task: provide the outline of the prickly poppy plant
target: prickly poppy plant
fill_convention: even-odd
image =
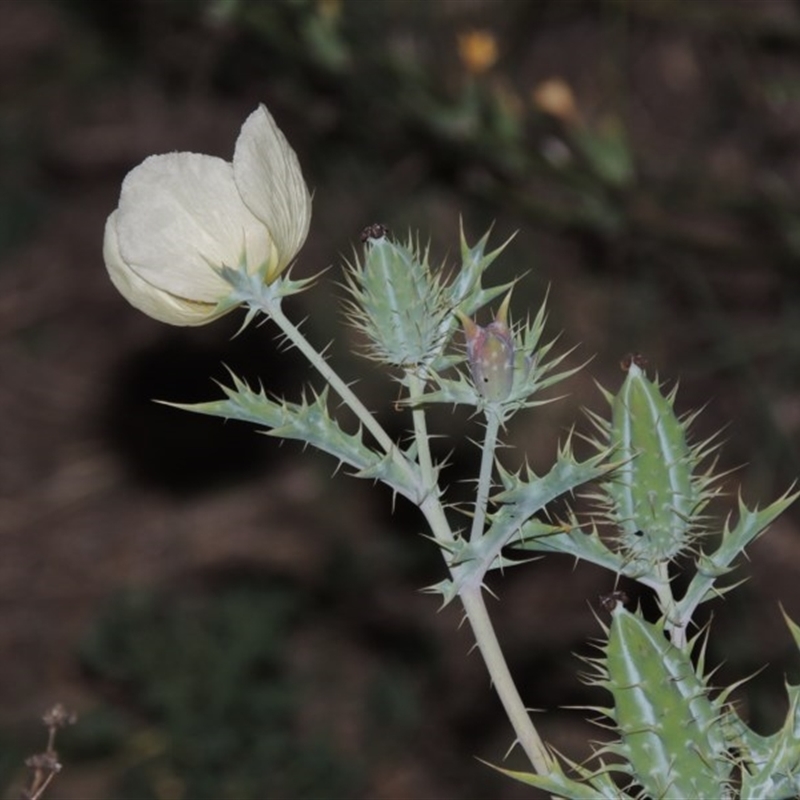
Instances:
[[[310,199],[295,155],[263,106],[245,121],[232,163],[191,154],[151,157],[125,179],[118,209],[109,216],[103,250],[112,281],[135,307],[170,324],[205,324],[240,305],[246,309],[245,324],[263,317],[319,371],[327,386],[321,393],[301,392],[295,400],[278,399],[233,375],[221,399],[176,408],[251,423],[278,438],[295,439],[330,454],[355,477],[383,483],[420,509],[443,559],[443,576],[429,591],[461,605],[517,743],[529,759],[531,772],[507,772],[508,776],[563,798],[791,798],[800,794],[800,686],[786,685],[789,707],[783,727],[767,736],[754,732],[729,698],[735,687],[713,687],[704,657],[711,628],[697,626],[696,611],[736,588],[740,578],[732,576],[746,549],[798,495],[789,492],[762,508],[749,508],[741,501],[721,525],[708,514],[708,503],[719,494],[714,440],[694,442],[690,429],[694,417],[676,414],[676,394],[648,375],[642,358],[627,359],[624,380],[615,392],[606,392],[608,414],[590,414],[592,452],[582,460],[575,455],[571,435],[560,445],[546,474],[505,470],[499,450],[506,423],[517,413],[535,413],[544,391],[574,374],[545,335],[546,303],[523,323],[510,321],[510,285],[486,285],[487,272],[506,246],[487,251],[488,233],[471,245],[461,231],[459,264],[436,267],[414,236],[396,239],[381,225],[368,226],[352,259],[343,265],[345,318],[360,333],[364,356],[380,364],[401,387],[400,407],[406,411],[412,441],[395,442],[350,388],[354,376],[341,376],[283,312],[282,298],[309,288],[311,280],[292,280],[285,270],[304,242],[310,221]],[[600,715],[606,732],[591,761],[576,765],[543,742],[509,671],[484,601],[486,576],[550,553],[562,553],[607,569],[611,588],[623,576],[653,595],[659,614],[650,620],[618,591],[607,596],[595,655],[587,658],[588,680],[606,701],[586,711],[593,719]],[[481,456],[474,501],[465,509],[448,501],[446,465],[433,460],[426,410],[441,403],[471,406],[482,423]],[[557,524],[545,513],[553,499],[569,499],[578,489],[595,502],[588,517],[569,511]],[[331,392],[355,414],[360,424],[355,432],[341,426],[328,402]],[[800,628],[787,617],[789,631],[800,651]],[[675,575],[688,587],[676,594]]]

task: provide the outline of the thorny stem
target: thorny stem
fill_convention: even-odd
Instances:
[[[419,506],[427,520],[437,541],[448,545],[453,543],[454,537],[438,496],[438,488],[430,457],[424,412],[420,408],[414,411],[414,426],[420,425],[419,432],[425,436],[417,436],[419,466],[412,463],[395,444],[377,420],[344,381],[308,341],[300,330],[284,314],[278,302],[266,303],[253,297],[250,302],[274,321],[286,337],[308,360],[351,410],[384,450],[412,480],[419,490]],[[421,395],[423,386],[419,378],[413,377],[416,394]]]
[[[536,771],[543,775],[551,774],[559,768],[547,750],[532,721],[513,680],[484,602],[481,585],[468,584],[461,587],[459,593],[466,614],[491,680],[515,732],[517,739]],[[433,516],[425,513],[437,541],[453,542],[453,535],[443,516],[441,505],[438,501],[438,489],[431,459],[424,410],[414,403],[413,419],[418,455],[426,486],[431,485],[436,493],[437,501]],[[478,521],[478,528],[474,522],[470,540],[475,541],[482,531],[488,497],[493,459],[499,425],[499,418],[491,413],[487,418],[487,426],[479,482],[479,489],[475,517]],[[424,388],[422,380],[415,374],[408,372],[409,396],[412,402],[420,399]],[[447,563],[447,548],[441,549]],[[452,578],[454,568],[448,564]],[[441,519],[437,515],[437,510],[442,513]],[[440,527],[443,521],[445,531]]]
[[[447,552],[446,548],[454,542],[454,536],[439,499],[439,487],[431,456],[425,411],[421,406],[415,405],[412,410],[412,416],[417,453],[424,493],[420,506],[430,526],[435,539],[445,546],[443,554]],[[406,374],[409,388],[409,397],[415,400],[421,398],[424,390],[424,380],[416,371],[408,370]]]
[[[462,588],[460,598],[491,680],[515,732],[517,740],[537,772],[542,775],[550,775],[559,770],[556,760],[549,753],[540,737],[522,700],[509,670],[486,607],[480,585]]]
[[[682,649],[686,644],[686,621],[678,618],[678,612],[671,587],[667,562],[658,562],[655,567],[656,582],[652,585],[656,592],[661,610],[664,615],[666,629],[669,633],[671,643]]]
[[[300,351],[353,412],[382,448],[408,474],[412,469],[412,465],[395,444],[377,420],[339,375],[331,368],[325,359],[308,341],[299,329],[284,314],[278,302],[269,303],[259,302],[258,306],[281,330],[290,342]]]
[[[314,348],[300,331],[282,312],[278,302],[267,305],[259,302],[259,308],[273,320],[292,344],[303,354],[375,438],[386,453],[396,460],[406,472],[414,472],[416,481],[422,483],[422,493],[419,505],[430,526],[435,539],[445,545],[453,544],[455,538],[448,522],[438,495],[438,486],[430,453],[424,409],[416,408],[412,411],[417,446],[419,473],[395,445],[384,429],[347,385]],[[551,774],[559,768],[539,736],[512,678],[485,605],[480,585],[461,586],[459,592],[465,612],[493,684],[515,732],[517,739],[536,771],[544,775]],[[409,399],[419,399],[425,387],[420,376],[409,373]],[[497,430],[491,432],[492,421],[487,419],[487,441],[496,440]],[[441,549],[447,562],[447,547]],[[491,457],[486,469],[491,470]]]

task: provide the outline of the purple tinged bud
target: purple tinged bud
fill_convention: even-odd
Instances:
[[[475,386],[484,398],[493,402],[500,402],[509,396],[513,387],[515,352],[513,337],[507,323],[507,318],[510,295],[510,291],[499,310],[494,321],[485,327],[481,327],[464,314],[457,312],[465,333],[468,361]]]

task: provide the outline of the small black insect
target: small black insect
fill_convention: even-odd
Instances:
[[[623,371],[627,372],[632,364],[633,364],[643,370],[647,365],[648,359],[640,353],[630,353],[623,358],[620,363],[620,366]]]
[[[387,226],[381,223],[373,223],[362,230],[360,237],[361,241],[364,243],[372,239],[379,239],[388,235],[389,231]]]
[[[606,611],[610,612],[619,604],[626,605],[629,601],[627,594],[622,591],[616,590],[600,597],[600,604]]]

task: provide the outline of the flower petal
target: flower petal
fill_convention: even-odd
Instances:
[[[120,255],[117,231],[117,221],[118,211],[114,211],[109,217],[106,223],[103,246],[103,256],[112,283],[129,303],[149,316],[159,321],[175,325],[189,326],[206,324],[222,314],[214,313],[215,304],[195,302],[182,299],[157,288],[140,278],[129,268]]]
[[[309,229],[311,214],[311,198],[296,155],[264,105],[260,105],[246,120],[237,139],[233,160],[234,179],[242,198],[248,207],[268,228],[277,251],[277,263],[271,277],[277,276],[292,260],[303,245]]]
[[[149,157],[126,176],[122,186],[116,222],[119,253],[122,260],[136,276],[153,286],[181,298],[214,304],[228,293],[230,288],[213,270],[212,266],[236,266],[245,251],[249,268],[254,269],[270,257],[272,245],[268,230],[245,206],[236,188],[231,164],[219,158],[191,153],[173,153]]]

